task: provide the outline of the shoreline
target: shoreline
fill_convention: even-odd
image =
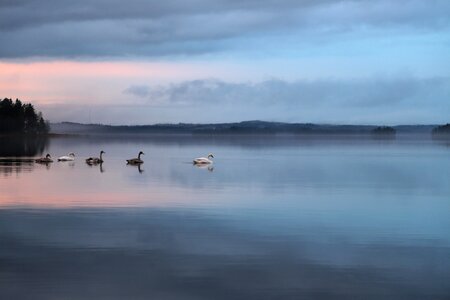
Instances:
[[[56,133],[36,134],[16,133],[0,133],[0,138],[10,137],[21,138],[42,138],[61,137],[67,137],[78,136],[78,134],[66,133]]]

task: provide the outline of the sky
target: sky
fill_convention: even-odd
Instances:
[[[69,121],[85,123],[128,124],[177,123],[181,122],[208,123],[256,120],[337,124],[433,124],[450,122],[450,0],[188,0],[184,1],[60,0],[0,0],[0,97],[17,98],[34,104],[52,122]]]

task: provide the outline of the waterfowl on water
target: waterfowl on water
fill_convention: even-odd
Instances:
[[[200,164],[198,165],[203,164],[211,164],[214,162],[210,159],[215,157],[211,153],[206,157],[195,158],[193,161],[193,164]]]
[[[145,155],[141,150],[138,155],[138,158],[134,158],[127,160],[126,159],[128,165],[129,164],[141,164],[145,161],[141,160],[141,155]]]
[[[74,161],[75,157],[75,154],[74,153],[70,153],[66,156],[62,156],[58,158],[58,161]]]
[[[44,157],[42,157],[35,160],[36,163],[50,163],[54,161],[51,158],[50,154],[48,154]]]
[[[86,163],[91,164],[99,164],[103,163],[103,160],[102,155],[106,153],[102,150],[100,153],[100,157],[90,157],[86,159]]]

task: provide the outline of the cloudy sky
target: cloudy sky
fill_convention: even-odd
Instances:
[[[361,124],[411,124],[442,123],[450,121],[450,0],[167,0],[163,1],[81,0],[0,0],[0,97],[11,97],[33,102],[52,121],[70,121],[115,124],[148,124],[166,122],[223,122],[260,119],[274,121]]]

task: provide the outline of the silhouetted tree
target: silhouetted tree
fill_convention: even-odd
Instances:
[[[40,112],[36,112],[33,105],[29,103],[24,104],[17,98],[14,103],[11,99],[5,98],[0,101],[0,133],[18,133],[37,134],[48,133],[49,127],[47,123]]]

